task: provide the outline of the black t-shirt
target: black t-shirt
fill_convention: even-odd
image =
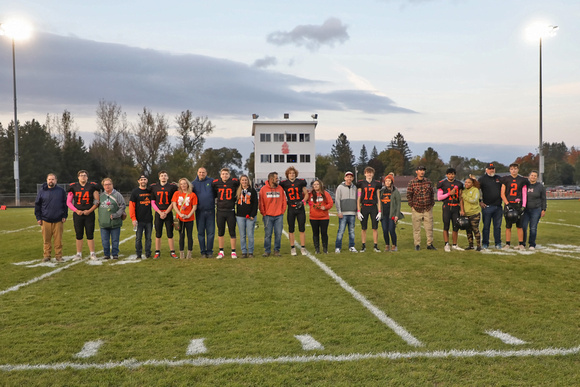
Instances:
[[[501,195],[501,187],[502,185],[500,176],[496,175],[492,176],[485,174],[478,179],[480,186],[482,194],[482,199],[483,203],[489,206],[500,206],[502,202]]]
[[[151,192],[151,200],[155,200],[157,206],[160,210],[165,211],[171,204],[171,200],[174,194],[178,190],[178,186],[174,183],[167,183],[162,186],[160,182],[151,184],[150,188]]]
[[[361,199],[360,201],[362,206],[369,206],[377,204],[378,193],[382,186],[381,182],[377,180],[372,180],[369,182],[365,179],[366,180],[361,180],[356,183],[357,189],[361,189]]]
[[[218,211],[234,211],[235,207],[236,197],[236,192],[239,185],[239,180],[236,178],[230,178],[225,182],[220,178],[213,180],[212,184],[212,188],[214,192],[214,196],[216,197]]]
[[[150,188],[142,189],[138,187],[132,191],[131,195],[130,200],[135,207],[135,215],[138,222],[152,223],[153,219],[151,208],[151,201],[152,197]]]
[[[97,183],[93,182],[88,182],[83,186],[78,182],[72,183],[67,187],[67,192],[73,192],[73,204],[77,210],[85,211],[90,209],[93,205],[94,195],[93,197],[95,191],[99,192],[99,187]]]
[[[437,185],[437,190],[441,189],[445,195],[452,191],[454,187],[457,187],[457,191],[453,194],[450,195],[442,201],[446,205],[455,206],[459,205],[460,201],[460,192],[463,188],[463,183],[457,180],[451,181],[447,179],[442,179],[444,180],[439,181]]]
[[[304,179],[298,179],[298,178],[293,181],[287,180],[283,180],[280,184],[286,195],[288,205],[294,205],[298,202],[304,200],[304,188],[308,186]]]

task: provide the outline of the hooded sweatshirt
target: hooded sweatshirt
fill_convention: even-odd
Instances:
[[[287,205],[286,203],[286,199],[283,188],[279,185],[274,188],[270,186],[270,182],[268,180],[265,184],[260,191],[259,196],[259,209],[263,216],[276,216],[283,215],[286,210]]]

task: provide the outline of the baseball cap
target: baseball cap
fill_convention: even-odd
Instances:
[[[489,163],[486,165],[486,169],[495,169],[495,165],[493,163]]]
[[[354,176],[353,172],[349,171],[348,170],[345,174],[345,176],[349,175]]]
[[[422,165],[419,166],[415,169],[418,170],[424,170],[425,172],[426,168],[426,167]]]

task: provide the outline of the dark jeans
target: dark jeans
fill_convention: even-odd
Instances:
[[[503,215],[503,210],[501,206],[486,206],[482,211],[483,224],[482,237],[482,246],[486,249],[489,245],[490,227],[493,219],[493,233],[495,244],[496,246],[501,245],[501,227]]]
[[[327,252],[328,246],[328,233],[329,219],[325,219],[319,220],[310,219],[310,221],[313,233],[313,241],[316,252],[320,250],[320,239],[321,239],[324,252]]]
[[[110,257],[112,252],[112,256],[119,256],[119,248],[121,228],[119,227],[117,228],[101,228],[101,240],[102,242],[104,255]]]
[[[215,233],[215,221],[216,217],[215,210],[197,210],[196,213],[197,226],[198,234],[198,241],[200,246],[200,250],[202,255],[213,255],[213,249]]]
[[[145,234],[145,254],[147,257],[151,256],[151,251],[152,237],[151,239],[152,231],[152,223],[144,222],[138,222],[136,233],[135,247],[137,256],[141,256],[143,251],[142,241],[143,233]]]
[[[523,237],[524,243],[526,242],[528,225],[530,230],[529,239],[529,246],[534,247],[536,246],[537,227],[541,217],[541,208],[530,209],[526,208],[523,217],[522,227],[523,229]]]
[[[383,216],[381,220],[382,227],[383,231],[383,235],[386,246],[390,246],[390,240],[394,246],[398,245],[397,244],[396,225],[394,220],[387,216]]]
[[[194,221],[190,221],[186,222],[180,221],[179,240],[179,250],[184,252],[185,244],[185,240],[187,236],[188,247],[188,251],[191,251],[193,248],[193,241],[192,232],[193,234]]]

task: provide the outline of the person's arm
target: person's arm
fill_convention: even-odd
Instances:
[[[413,196],[412,183],[412,179],[408,184],[407,190],[406,193],[407,201],[408,205],[412,207]]]
[[[93,205],[90,209],[85,211],[85,215],[88,215],[95,211],[98,207],[100,203],[100,199],[98,190],[96,188],[93,192]]]
[[[523,186],[522,189],[522,208],[525,208],[527,204],[527,186]]]
[[[443,191],[440,187],[437,191],[437,197],[438,201],[441,201],[448,198],[450,196],[451,192],[449,192],[446,194],[445,195]]]
[[[507,200],[506,193],[506,185],[504,184],[502,184],[501,191],[501,198],[504,204],[507,205],[509,204],[509,201]]]
[[[77,211],[79,211],[74,206],[73,202],[74,198],[74,196],[73,192],[69,192],[67,195],[67,201],[66,203],[68,208],[72,211],[80,215]]]
[[[303,203],[306,203],[308,201],[309,197],[309,192],[307,188],[305,187],[303,187],[303,194],[304,196]]]
[[[542,183],[541,188],[540,196],[541,200],[541,209],[542,207],[541,217],[543,217],[544,216],[547,209],[547,205],[546,192],[545,188]]]

